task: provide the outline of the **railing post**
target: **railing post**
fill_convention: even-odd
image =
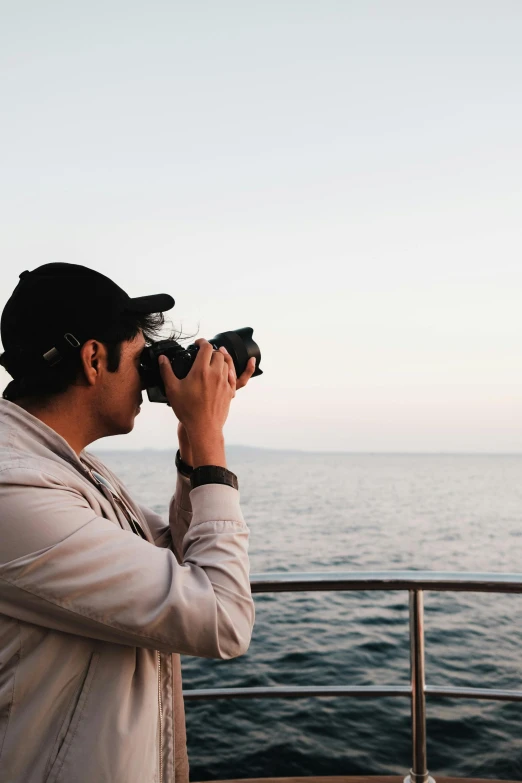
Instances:
[[[419,589],[411,589],[409,597],[410,651],[411,685],[412,691],[411,699],[413,764],[410,775],[406,777],[404,783],[435,783],[433,779],[429,774],[427,767],[426,714],[425,679],[424,638],[423,591]]]

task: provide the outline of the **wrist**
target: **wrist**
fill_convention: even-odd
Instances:
[[[192,465],[192,452],[190,444],[187,433],[184,427],[180,422],[178,425],[178,435],[179,451],[181,459],[188,465]]]
[[[211,439],[207,437],[200,440],[191,441],[192,461],[191,463],[194,468],[204,465],[210,465],[226,467],[226,463],[225,444],[223,435],[221,433],[220,437],[215,437]]]
[[[193,460],[192,451],[189,445],[179,442],[179,450],[180,456],[182,461],[187,464],[193,466]]]
[[[205,450],[194,455],[192,464],[194,469],[202,466],[206,466],[210,465],[225,468],[227,468],[225,451],[224,450]]]

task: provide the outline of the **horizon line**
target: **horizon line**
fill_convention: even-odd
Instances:
[[[301,454],[367,456],[375,455],[392,456],[522,456],[522,451],[447,451],[443,450],[435,451],[360,450],[355,451],[341,450],[313,450],[256,446],[235,443],[227,444],[225,448],[234,448],[255,451]],[[110,448],[102,448],[98,450],[108,453],[132,453],[151,452],[168,453],[177,451],[177,446],[172,447]]]

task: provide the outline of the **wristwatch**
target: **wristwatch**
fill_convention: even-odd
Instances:
[[[193,469],[190,477],[191,489],[206,484],[220,484],[230,486],[237,490],[238,488],[238,480],[236,475],[227,469],[221,466],[208,465],[204,465]]]
[[[236,474],[221,466],[209,465],[205,465],[194,468],[190,465],[182,460],[179,449],[177,450],[175,462],[176,466],[181,475],[190,479],[192,489],[205,484],[218,484],[227,485],[238,490],[238,480]]]

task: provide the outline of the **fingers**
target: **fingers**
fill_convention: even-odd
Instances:
[[[170,388],[176,387],[179,382],[179,380],[174,373],[170,362],[166,356],[160,355],[158,359],[159,370],[165,389]]]
[[[252,376],[255,371],[256,367],[256,361],[255,357],[251,357],[248,362],[246,368],[243,372],[237,379],[236,385],[236,389],[243,388],[248,382]]]
[[[195,343],[199,349],[193,366],[196,370],[196,362],[201,370],[206,366],[209,366],[217,372],[221,373],[224,379],[228,380],[228,383],[233,393],[232,396],[235,396],[236,384],[236,373],[232,358],[225,347],[221,346],[218,350],[215,350],[213,345],[203,338],[199,338]]]
[[[233,360],[225,347],[221,346],[219,350],[224,356],[225,365],[227,369],[228,373],[228,377],[229,383],[235,391],[236,386],[236,372]]]
[[[198,365],[200,368],[206,365],[210,365],[216,368],[221,368],[224,364],[225,360],[232,362],[232,360],[225,348],[223,347],[216,350],[212,344],[203,338],[199,338],[195,343],[199,349],[194,362],[194,366]]]
[[[210,342],[202,338],[200,338],[194,342],[199,347],[193,366],[195,368],[202,368],[209,365],[211,362],[213,357],[214,349]]]
[[[216,351],[211,343],[203,338],[200,338],[194,342],[199,347],[193,366],[194,369],[202,370],[207,366],[212,366],[216,371],[220,371],[228,380],[229,384],[234,391],[244,387],[248,382],[254,373],[256,368],[256,360],[254,356],[250,358],[245,369],[241,375],[237,377],[233,359],[224,346],[222,346]],[[164,384],[167,384],[172,387],[179,383],[168,360],[163,363],[163,356],[159,358],[160,370]]]

